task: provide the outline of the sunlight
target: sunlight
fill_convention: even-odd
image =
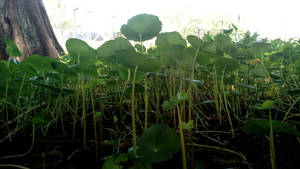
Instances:
[[[263,1],[255,0],[248,1],[232,0],[223,1],[217,0],[184,0],[186,1],[178,0],[153,0],[149,1],[133,0],[126,1],[114,0],[105,1],[105,2],[97,0],[55,0],[59,3],[73,6],[74,11],[69,11],[74,17],[74,22],[75,22],[84,26],[81,27],[87,31],[108,32],[118,32],[121,25],[125,23],[132,16],[142,13],[150,13],[159,16],[162,20],[167,16],[169,17],[173,15],[185,15],[185,18],[191,17],[194,18],[204,16],[208,16],[219,15],[224,17],[228,16],[237,20],[238,16],[240,17],[242,30],[249,30],[252,32],[258,32],[263,37],[288,39],[294,37],[300,37],[300,23],[296,21],[298,20],[297,8],[300,4],[300,2],[293,0],[280,1],[274,0],[267,0]],[[170,24],[163,26],[164,30],[168,30],[178,27]],[[48,0],[44,0],[47,9]],[[48,9],[50,16],[51,18],[51,10]],[[204,27],[206,25],[200,25]]]

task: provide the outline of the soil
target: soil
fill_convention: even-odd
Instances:
[[[41,131],[37,129],[35,143],[33,149],[28,155],[17,158],[4,159],[0,160],[0,164],[16,164],[28,167],[31,169],[39,169],[44,167],[47,169],[100,169],[106,157],[112,154],[115,150],[113,145],[105,143],[99,145],[99,157],[97,162],[95,156],[95,143],[93,140],[93,129],[88,127],[88,138],[87,147],[83,149],[82,137],[80,127],[75,139],[71,139],[71,129],[66,129],[65,138],[59,128],[48,132],[47,137],[42,136]],[[212,141],[196,133],[194,135],[203,145],[213,145],[230,149],[243,154],[248,159],[245,161],[235,155],[217,150],[194,147],[195,152],[194,157],[194,165],[195,169],[267,169],[271,168],[270,161],[269,142],[266,136],[249,136],[238,130],[234,139],[227,133],[210,133],[206,136],[219,139],[217,140],[224,145],[219,145]],[[275,139],[276,159],[277,169],[297,169],[300,165],[300,147],[299,138],[280,134],[276,134]],[[11,142],[8,140],[0,144],[0,158],[5,156],[25,153],[30,148],[32,137],[32,129],[29,125],[28,128],[14,136]],[[153,164],[153,169],[162,169],[167,168],[178,169],[182,169],[181,158],[181,153],[179,152],[169,161]],[[128,152],[129,144],[124,142],[120,148],[120,152]],[[104,140],[109,140],[109,133],[104,133]]]

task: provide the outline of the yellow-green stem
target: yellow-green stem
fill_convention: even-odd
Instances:
[[[180,111],[178,105],[177,107],[178,122],[179,126],[180,140],[181,144],[182,160],[183,169],[187,169],[187,164],[186,155],[185,146],[184,135],[182,125],[181,116]]]
[[[95,115],[95,109],[94,104],[93,93],[92,89],[90,90],[91,98],[92,109],[93,119],[94,132],[95,144],[95,154],[96,162],[98,162],[99,153],[98,150],[98,140],[97,123]]]
[[[147,75],[145,78],[145,87],[144,85],[145,88],[144,93],[145,91],[144,95],[145,93],[144,97],[145,107],[145,129],[147,129],[148,121],[148,103],[149,105],[148,100],[148,91],[147,87],[148,89],[147,84]]]
[[[136,131],[135,116],[135,86],[136,74],[138,67],[139,66],[136,66],[134,71],[132,83],[132,88],[131,103],[131,109],[132,123],[133,139],[133,154],[135,158],[136,156]]]

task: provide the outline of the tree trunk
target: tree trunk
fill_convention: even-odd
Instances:
[[[0,59],[8,59],[8,57],[5,53],[5,40],[12,40],[15,42],[22,54],[21,60],[23,60],[27,57],[33,54],[36,54],[44,56],[57,57],[64,52],[62,48],[59,44],[56,38],[53,30],[51,26],[44,6],[42,0],[0,0]]]

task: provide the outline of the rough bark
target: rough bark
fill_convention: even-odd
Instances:
[[[51,26],[45,9],[42,0],[0,0],[0,59],[8,59],[5,53],[5,46],[4,41],[10,39],[14,41],[22,53],[21,61],[27,57],[33,54],[37,54],[45,56],[55,57],[59,57],[59,54],[63,54],[63,49],[59,44],[56,38],[53,30]]]

